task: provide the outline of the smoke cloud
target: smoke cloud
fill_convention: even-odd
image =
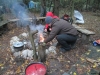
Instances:
[[[44,26],[40,25],[35,26],[37,25],[33,24],[31,24],[33,23],[27,20],[24,20],[31,17],[29,17],[29,13],[27,5],[24,5],[26,4],[22,1],[24,0],[1,0],[3,6],[9,9],[10,9],[10,11],[16,18],[20,19],[20,21],[24,27],[25,26],[30,25],[31,30],[36,30],[36,28],[39,32],[43,32]],[[34,16],[32,17],[31,18],[37,18]]]
[[[24,19],[29,18],[28,11],[29,13],[27,5],[26,6],[23,2],[23,0],[17,1],[19,0],[2,0],[3,6],[4,8],[5,6],[5,12],[3,13],[7,12],[7,10],[8,8],[13,15],[14,16],[19,19],[20,19],[20,20],[22,23],[22,25],[29,25],[29,21]]]

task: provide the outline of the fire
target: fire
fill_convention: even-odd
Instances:
[[[40,42],[44,42],[44,38],[42,32],[40,35],[39,33]]]

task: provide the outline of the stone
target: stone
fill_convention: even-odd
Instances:
[[[64,75],[71,75],[69,74],[65,72],[66,73],[61,74]]]

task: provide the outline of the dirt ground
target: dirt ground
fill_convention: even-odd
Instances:
[[[52,57],[52,54],[50,58],[47,58],[46,62],[44,64],[46,65],[47,69],[47,75],[62,75],[63,73],[68,71],[75,62],[79,59],[81,55],[85,53],[87,50],[89,45],[93,43],[91,42],[95,40],[98,39],[100,39],[100,18],[99,16],[95,16],[95,13],[91,12],[82,12],[85,22],[85,24],[79,26],[85,27],[87,29],[91,30],[95,32],[95,35],[91,36],[92,41],[91,40],[90,44],[82,44],[82,42],[81,38],[78,38],[77,42],[76,43],[76,48],[72,50],[62,54],[63,53],[61,53],[57,50],[58,51],[57,54],[58,55],[53,56]],[[23,28],[16,27],[16,24],[15,23],[11,23],[9,26],[10,30],[3,34],[0,38],[0,75],[25,75],[25,70],[26,66],[31,62],[29,61],[27,60],[26,60],[19,65],[16,62],[14,57],[11,52],[10,47],[10,41],[11,37],[16,36],[17,36],[22,33],[27,31],[25,30],[27,29]],[[11,16],[9,17],[9,15],[5,16],[8,18],[11,18]],[[31,63],[32,62],[33,62],[32,60]]]

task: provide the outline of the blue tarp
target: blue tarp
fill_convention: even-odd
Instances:
[[[29,9],[34,8],[35,8],[35,3],[32,1],[30,1],[29,4]]]

